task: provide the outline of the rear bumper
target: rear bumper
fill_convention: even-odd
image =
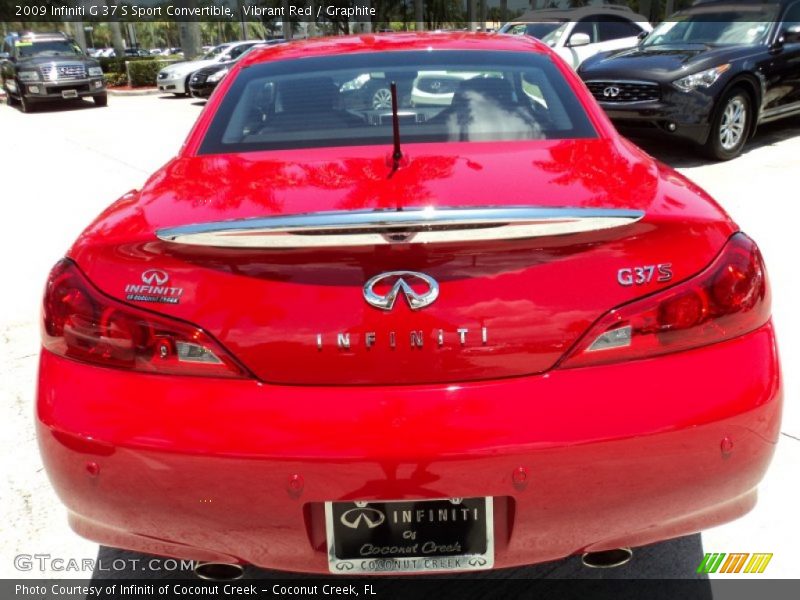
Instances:
[[[241,561],[276,569],[327,573],[323,503],[328,500],[361,500],[493,496],[495,500],[495,567],[506,567],[552,560],[585,550],[639,545],[694,532],[736,518],[753,507],[756,487],[766,470],[778,439],[781,407],[780,373],[771,323],[751,334],[707,348],[619,365],[556,371],[541,376],[445,386],[347,387],[315,388],[265,385],[254,381],[229,381],[137,375],[79,364],[42,352],[37,407],[40,448],[53,485],[70,512],[70,523],[77,532],[106,545],[197,560]],[[733,442],[732,452],[721,452],[723,438]],[[515,483],[512,474],[521,469],[526,481]]]

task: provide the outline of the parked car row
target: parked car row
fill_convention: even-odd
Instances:
[[[529,35],[541,40],[549,46],[572,67],[576,68],[587,58],[601,52],[629,48],[636,45],[641,36],[653,30],[645,17],[624,6],[606,5],[608,6],[586,7],[568,10],[550,9],[531,11],[502,27],[498,32],[517,35],[522,34]]]
[[[158,56],[182,56],[183,52],[181,48],[168,48],[164,49],[158,48],[147,49],[139,48],[126,48],[124,51],[124,56],[137,56],[141,57]],[[116,51],[112,48],[93,48],[86,51],[90,57],[97,58],[109,58],[116,57]]]
[[[250,52],[258,48],[282,43],[286,43],[282,40],[268,40],[270,41],[260,42],[247,46],[249,42],[231,50],[226,59],[201,68],[193,72],[189,78],[189,93],[192,97],[201,98],[208,98],[221,80],[223,79],[233,65],[244,57]],[[243,47],[243,51],[238,51]]]
[[[800,0],[700,0],[691,7],[677,13],[653,29],[644,17],[626,7],[606,6],[561,10],[550,9],[530,12],[500,28],[500,33],[529,35],[540,39],[577,71],[597,101],[619,128],[626,132],[660,134],[695,142],[711,158],[724,161],[739,155],[760,124],[800,114]],[[11,103],[20,103],[25,111],[40,99],[92,96],[104,106],[106,93],[99,66],[83,55],[73,41],[61,34],[8,36],[3,46],[2,83]],[[207,98],[237,60],[254,47],[283,41],[244,40],[212,46],[200,59],[172,64],[159,71],[155,83],[161,92]],[[413,106],[447,106],[462,81],[478,75],[460,71],[437,70],[417,72],[413,79],[397,78],[398,92]],[[389,109],[391,104],[390,81],[379,74],[361,73],[356,77],[336,79],[342,102],[350,108]],[[132,53],[175,55],[179,48],[128,50]],[[49,65],[46,73],[36,63]]]
[[[264,42],[257,40],[238,41],[221,44],[211,49],[200,58],[196,60],[181,62],[167,66],[158,73],[156,84],[159,90],[180,96],[189,94],[189,81],[193,73],[205,67],[216,65],[230,64],[240,57],[243,53],[255,46]]]
[[[800,114],[800,0],[701,0],[688,9],[676,13],[652,30],[640,15],[619,7],[585,8],[572,11],[534,11],[520,21],[507,24],[501,32],[530,34],[546,43],[578,71],[595,98],[618,127],[627,132],[662,134],[694,142],[711,158],[725,160],[737,157],[761,124]],[[611,40],[611,29],[618,31],[620,37]],[[626,29],[631,35],[622,37]]]

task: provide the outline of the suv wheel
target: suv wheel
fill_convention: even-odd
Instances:
[[[107,94],[101,94],[103,95],[98,95],[93,97],[93,100],[96,106],[101,107],[106,107],[108,102],[108,98]]]
[[[752,116],[751,101],[749,96],[743,89],[735,88],[726,94],[718,104],[713,120],[710,134],[705,146],[706,153],[712,158],[719,160],[729,160],[741,154],[743,148],[747,140],[750,127],[750,120]]]
[[[19,98],[20,104],[20,108],[21,112],[26,113],[30,113],[34,110],[32,102],[26,98],[24,94],[20,94]]]
[[[8,106],[17,106],[19,103],[18,99],[16,98],[10,93],[6,90],[6,101]]]

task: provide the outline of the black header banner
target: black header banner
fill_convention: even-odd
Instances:
[[[404,29],[403,25],[424,29],[447,28],[458,24],[477,23],[482,28],[491,29],[511,20],[537,21],[554,19],[552,14],[536,12],[546,9],[566,10],[602,6],[612,15],[615,10],[637,20],[658,21],[678,10],[692,5],[695,0],[0,0],[0,23],[8,25],[21,24],[71,22],[105,23],[113,21],[134,23],[173,22],[305,22],[349,22],[372,23],[373,31]]]

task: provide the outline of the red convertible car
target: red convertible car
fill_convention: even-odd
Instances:
[[[466,34],[402,34],[313,40],[257,50],[233,68],[212,97],[178,155],[144,184],[115,202],[86,229],[48,278],[44,300],[37,414],[39,441],[47,470],[77,533],[106,545],[203,562],[335,574],[455,571],[510,567],[586,553],[588,564],[625,561],[632,547],[680,536],[735,519],[751,509],[778,437],[782,392],[766,271],[757,246],[703,190],[619,136],[579,79],[563,61],[534,39]],[[416,78],[438,72],[457,82],[450,102],[420,108],[410,101]],[[391,85],[391,109],[351,101],[354,86],[375,76]]]

